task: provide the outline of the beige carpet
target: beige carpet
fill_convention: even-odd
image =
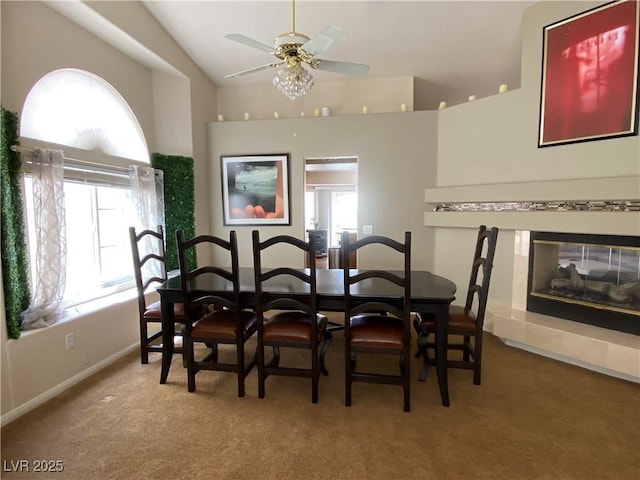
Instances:
[[[247,397],[237,399],[235,375],[221,372],[201,372],[197,377],[197,393],[187,393],[185,372],[176,356],[166,385],[159,385],[160,354],[152,354],[149,365],[141,365],[135,352],[2,429],[2,478],[57,479],[530,479],[640,479],[640,386],[505,346],[487,333],[482,387],[473,385],[470,371],[450,370],[451,408],[441,406],[434,370],[424,384],[416,381],[421,361],[412,359],[412,412],[403,413],[401,387],[369,384],[355,384],[352,408],[343,406],[343,341],[337,332],[327,358],[330,376],[321,378],[319,404],[311,405],[309,380],[285,377],[268,377],[265,400],[257,399],[257,378],[255,370],[247,378]],[[33,469],[34,460],[63,460],[63,473],[10,472],[12,463],[25,459]],[[303,361],[303,354],[294,354],[292,362]]]

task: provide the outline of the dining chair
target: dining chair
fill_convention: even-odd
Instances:
[[[481,225],[478,231],[465,305],[461,306],[451,305],[449,311],[448,330],[449,338],[453,335],[458,337],[463,336],[461,341],[448,342],[447,350],[462,351],[462,359],[451,359],[447,355],[447,367],[473,370],[473,384],[481,385],[482,345],[484,320],[495,251],[499,229],[495,227],[488,229],[485,225]],[[433,314],[418,313],[413,323],[418,336],[417,342],[418,350],[416,357],[423,356],[424,364],[419,379],[425,382],[429,365],[435,365],[435,360],[429,357],[428,349],[435,349],[434,343],[428,340],[428,336],[436,331],[435,319]]]
[[[162,336],[162,329],[149,333],[149,324],[156,324],[160,326],[162,322],[161,305],[159,300],[151,303],[147,303],[147,296],[151,290],[166,281],[167,277],[165,259],[165,243],[163,227],[159,224],[156,230],[146,229],[137,233],[135,227],[129,227],[129,232],[138,302],[141,364],[148,364],[148,352],[162,352],[162,345],[154,342]],[[178,302],[174,307],[174,315],[176,322],[183,322],[185,318],[184,305]],[[181,347],[175,347],[175,353],[182,353]],[[179,329],[175,332],[176,336],[181,335]]]
[[[245,344],[257,330],[255,313],[241,308],[237,236],[235,231],[231,231],[229,240],[209,235],[202,235],[186,240],[183,230],[177,230],[176,235],[182,294],[187,320],[183,325],[184,360],[186,361],[188,392],[194,392],[196,388],[195,375],[202,370],[210,370],[236,372],[238,397],[245,397],[245,379],[255,364],[255,352],[249,361],[245,361]],[[209,248],[212,255],[222,252],[230,266],[207,265],[190,268],[187,258],[190,250],[194,251],[199,248]],[[219,362],[219,344],[235,345],[236,363]],[[228,285],[228,295],[216,295],[204,292],[198,288],[200,283],[204,285]],[[195,343],[205,344],[210,350],[209,354],[196,358]],[[197,311],[205,311],[205,315],[199,315]]]
[[[410,354],[411,332],[410,322],[411,278],[411,232],[405,232],[403,243],[384,236],[368,236],[356,241],[349,241],[349,232],[343,232],[342,236],[344,284],[345,340],[345,406],[352,406],[352,382],[363,382],[402,385],[404,397],[404,411],[410,412]],[[349,257],[352,253],[375,246],[384,250],[389,257],[403,257],[397,261],[401,266],[398,271],[382,270],[355,270],[349,268]],[[394,355],[398,356],[399,374],[379,373],[357,369],[357,353]],[[358,286],[366,283],[380,294],[363,298],[358,296]]]
[[[255,302],[258,321],[258,344],[257,361],[259,398],[265,398],[265,379],[270,375],[292,376],[310,378],[312,385],[312,403],[318,403],[318,387],[320,374],[329,375],[323,361],[332,338],[330,333],[326,331],[327,317],[319,313],[317,307],[316,266],[312,261],[308,269],[300,269],[282,265],[272,268],[265,267],[264,256],[272,252],[278,252],[282,258],[291,259],[300,254],[302,259],[306,253],[311,258],[315,257],[315,240],[313,232],[309,232],[309,242],[287,235],[280,235],[269,238],[261,242],[259,232],[255,229],[252,233],[255,284]],[[311,351],[311,364],[309,368],[289,366],[281,366],[280,348],[306,349]],[[287,279],[291,282],[300,282],[306,292],[302,295],[290,295],[286,289],[270,289],[269,281],[274,278]],[[270,362],[265,362],[265,347],[271,347],[273,353]]]

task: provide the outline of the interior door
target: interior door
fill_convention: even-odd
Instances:
[[[358,161],[357,157],[305,158],[305,223],[306,229],[319,229],[328,231],[328,248],[338,248],[340,236],[343,230],[358,232],[358,194],[357,183]]]

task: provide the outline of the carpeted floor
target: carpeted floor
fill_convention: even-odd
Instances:
[[[412,359],[412,412],[403,413],[401,387],[358,383],[354,386],[352,407],[344,407],[343,344],[341,333],[336,333],[326,359],[331,376],[320,379],[320,403],[312,405],[309,380],[286,377],[268,377],[265,399],[257,399],[257,376],[255,370],[247,378],[247,397],[237,399],[235,375],[222,372],[201,372],[197,377],[197,393],[187,393],[185,372],[176,356],[166,385],[159,385],[160,354],[152,354],[149,365],[141,365],[135,352],[2,429],[2,478],[57,479],[394,479],[520,479],[579,480],[596,479],[639,480],[640,476],[640,386],[505,346],[496,338],[487,333],[482,386],[473,386],[471,371],[450,370],[450,409],[441,406],[434,370],[424,384],[417,381],[421,360]],[[62,461],[65,470],[58,473],[33,473],[36,460]],[[283,351],[283,361],[303,362],[306,355]],[[30,472],[10,472],[19,460],[27,460]],[[384,360],[365,359],[380,367]]]

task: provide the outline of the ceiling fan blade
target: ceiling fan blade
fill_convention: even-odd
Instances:
[[[271,63],[256,67],[245,70],[224,76],[225,79],[241,76],[247,75],[253,73],[264,70],[268,68],[274,68],[278,66],[283,64],[283,62],[278,63]]]
[[[323,60],[319,60],[319,63],[317,69],[331,72],[355,76],[365,76],[369,71],[369,65],[346,62]]]
[[[346,34],[339,28],[332,25],[302,45],[301,49],[313,56],[325,52],[334,44],[346,40]]]
[[[251,38],[244,35],[235,33],[236,34],[229,34],[225,35],[225,39],[226,38],[239,43],[252,47],[270,54],[274,53],[273,47],[269,46]]]

